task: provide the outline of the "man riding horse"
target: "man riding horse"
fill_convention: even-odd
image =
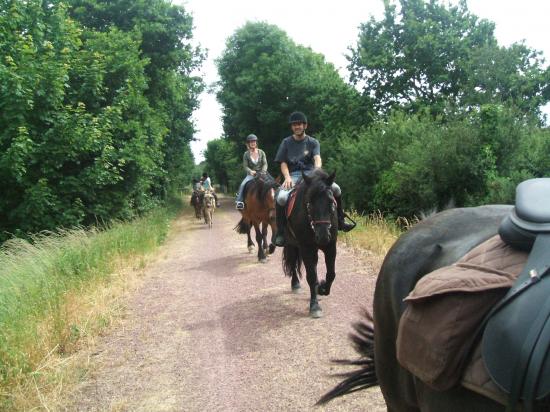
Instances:
[[[302,173],[308,174],[315,169],[321,168],[322,164],[320,153],[320,145],[318,141],[305,133],[308,125],[307,119],[304,113],[300,112],[293,112],[289,118],[289,123],[292,131],[292,135],[285,138],[280,145],[275,158],[275,162],[279,163],[284,180],[281,188],[278,192],[276,206],[277,232],[275,240],[275,245],[280,247],[284,246],[285,240],[285,233],[287,221],[286,216],[286,203],[289,195],[293,188],[302,178]],[[352,230],[356,224],[350,224],[345,222],[345,216],[342,205],[341,194],[341,188],[334,182],[331,188],[337,203],[338,229],[345,232]]]

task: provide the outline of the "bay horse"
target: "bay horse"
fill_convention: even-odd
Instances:
[[[354,325],[355,332],[350,336],[356,349],[362,356],[360,360],[338,361],[350,365],[361,365],[360,369],[345,374],[346,379],[322,397],[318,403],[323,404],[336,397],[379,384],[389,412],[402,412],[437,411],[456,412],[469,411],[490,412],[505,411],[505,406],[459,385],[447,390],[439,391],[432,389],[401,366],[396,358],[396,344],[399,321],[405,309],[404,299],[424,275],[455,262],[476,246],[496,234],[501,221],[510,214],[512,206],[500,205],[489,205],[476,207],[453,209],[439,213],[419,223],[399,238],[385,257],[376,283],[373,305],[373,317],[366,311],[363,320]]]
[[[267,172],[262,173],[257,173],[255,177],[245,185],[244,191],[245,207],[241,211],[242,218],[234,229],[241,234],[247,234],[247,245],[250,251],[254,244],[253,244],[250,233],[252,227],[254,227],[258,249],[258,260],[264,264],[267,260],[267,255],[272,253],[275,249],[273,242],[273,238],[276,232],[275,213],[275,191],[279,185]],[[268,245],[267,239],[268,227],[271,227],[271,240]]]
[[[195,216],[197,219],[201,219],[202,215],[202,205],[204,193],[204,191],[193,190],[191,197],[190,203],[194,208],[195,212]]]
[[[331,187],[334,181],[335,173],[329,175],[321,169],[315,169],[309,176],[302,173],[302,179],[296,186],[294,194],[295,200],[289,199],[294,205],[290,215],[287,219],[287,229],[285,233],[285,243],[283,251],[283,267],[285,275],[291,277],[291,289],[297,292],[300,288],[301,266],[304,265],[306,270],[306,277],[310,290],[310,296],[309,313],[311,317],[318,318],[322,316],[322,310],[318,302],[317,295],[329,295],[332,284],[335,278],[335,266],[338,222],[337,224],[336,202]],[[318,250],[323,250],[326,269],[326,279],[319,282],[317,272]]]
[[[202,209],[204,220],[211,230],[213,223],[213,214],[216,208],[216,204],[214,196],[211,192],[207,190],[203,193],[202,202]]]

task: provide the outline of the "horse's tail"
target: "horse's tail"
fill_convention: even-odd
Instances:
[[[317,405],[324,404],[337,397],[374,386],[378,385],[378,379],[376,374],[374,358],[374,328],[373,319],[370,313],[365,310],[364,315],[366,319],[353,325],[354,332],[349,335],[355,349],[361,357],[356,360],[334,360],[333,362],[338,364],[359,366],[360,369],[353,371],[337,375],[346,378],[318,400]]]
[[[302,263],[302,259],[299,253],[299,249],[296,247],[285,243],[283,250],[283,257],[282,261],[284,274],[289,277],[293,277],[294,274],[297,274],[300,278],[302,277],[301,268]]]
[[[247,223],[246,223],[242,218],[234,228],[239,234],[246,234],[248,233],[250,229],[250,225]]]

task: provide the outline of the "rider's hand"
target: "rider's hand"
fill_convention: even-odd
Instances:
[[[293,187],[293,183],[291,178],[289,176],[287,179],[286,177],[283,183],[282,187],[287,190]]]
[[[251,171],[250,175],[251,174],[253,176],[257,175],[256,174],[256,171]]]

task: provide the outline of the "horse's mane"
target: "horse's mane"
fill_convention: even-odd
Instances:
[[[256,176],[254,180],[256,187],[256,195],[257,199],[261,204],[265,204],[265,200],[268,193],[271,189],[276,189],[279,185],[272,176],[267,173]]]
[[[311,183],[307,186],[307,190],[305,193],[305,198],[307,202],[313,195],[317,193],[327,189],[326,179],[330,178],[329,177],[328,173],[319,168],[314,170],[307,176],[311,179]]]

